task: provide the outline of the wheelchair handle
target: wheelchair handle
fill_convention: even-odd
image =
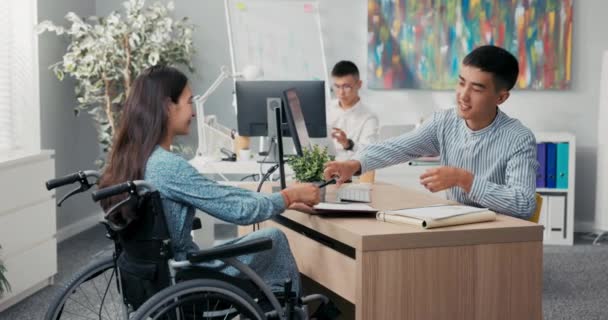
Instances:
[[[152,185],[145,181],[141,180],[137,180],[135,181],[129,181],[119,184],[100,189],[92,193],[92,198],[95,202],[114,196],[127,192],[134,194],[141,195],[147,192],[152,192],[157,191]]]
[[[79,181],[82,183],[80,184],[90,185],[86,179],[89,177],[94,177],[98,179],[100,175],[99,172],[92,170],[87,170],[85,171],[80,171],[58,178],[48,180],[45,184],[47,190],[51,190],[59,187]]]

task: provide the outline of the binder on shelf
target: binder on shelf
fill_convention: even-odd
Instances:
[[[557,162],[557,145],[554,143],[547,143],[546,146],[546,188],[556,188],[556,184]]]
[[[569,158],[568,160],[569,154],[569,143],[558,143],[557,148],[556,183],[556,187],[566,189],[568,188],[568,176]]]
[[[546,187],[546,143],[541,143],[537,144],[537,160],[539,164],[539,166],[537,170],[536,181],[536,187],[538,188],[542,188]]]

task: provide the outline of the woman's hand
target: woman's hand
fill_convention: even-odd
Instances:
[[[282,191],[287,197],[289,201],[288,205],[299,202],[312,207],[320,202],[320,191],[318,187],[310,183],[303,183],[299,184],[292,185]]]
[[[300,202],[296,202],[289,206],[289,209],[295,210],[306,213],[310,214],[314,214],[317,213],[315,209],[312,207]]]

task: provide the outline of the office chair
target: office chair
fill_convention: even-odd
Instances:
[[[535,194],[536,204],[536,208],[533,214],[530,218],[529,221],[536,223],[539,223],[539,220],[542,206],[543,200],[542,196],[538,193]]]

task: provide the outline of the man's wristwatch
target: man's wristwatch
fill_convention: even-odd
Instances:
[[[348,151],[354,150],[353,149],[354,145],[354,142],[350,139],[348,139],[348,144],[346,148],[344,149]]]

